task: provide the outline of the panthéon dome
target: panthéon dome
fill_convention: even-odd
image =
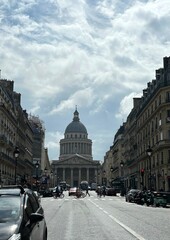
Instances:
[[[77,108],[74,113],[73,121],[67,126],[65,130],[65,134],[72,133],[78,133],[87,134],[87,130],[85,126],[81,122],[79,118],[79,111],[78,113]]]

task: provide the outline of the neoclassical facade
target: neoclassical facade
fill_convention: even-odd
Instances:
[[[52,160],[52,166],[54,181],[55,185],[62,181],[66,181],[70,186],[79,186],[81,181],[88,181],[90,185],[93,182],[98,182],[99,180],[98,178],[101,166],[99,161],[93,160],[92,153],[92,140],[88,139],[88,133],[86,128],[80,120],[79,113],[76,108],[74,114],[73,119],[71,123],[66,127],[64,135],[64,139],[60,139],[60,153],[59,160]]]

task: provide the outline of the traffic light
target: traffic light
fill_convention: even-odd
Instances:
[[[142,168],[140,172],[141,172],[141,175],[143,178],[144,174],[144,169]]]

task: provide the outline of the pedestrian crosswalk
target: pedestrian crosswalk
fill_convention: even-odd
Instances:
[[[86,201],[94,199],[92,200],[95,201],[113,201],[116,199],[113,197],[100,197],[102,198],[93,196],[82,198],[76,198],[72,196],[71,197],[69,196],[65,196],[65,197],[61,199],[62,198],[53,199],[55,198],[43,198],[43,201]]]

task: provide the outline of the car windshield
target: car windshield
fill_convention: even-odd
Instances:
[[[12,222],[16,221],[19,217],[20,213],[20,198],[16,196],[14,196],[0,195],[0,223],[7,222]]]

